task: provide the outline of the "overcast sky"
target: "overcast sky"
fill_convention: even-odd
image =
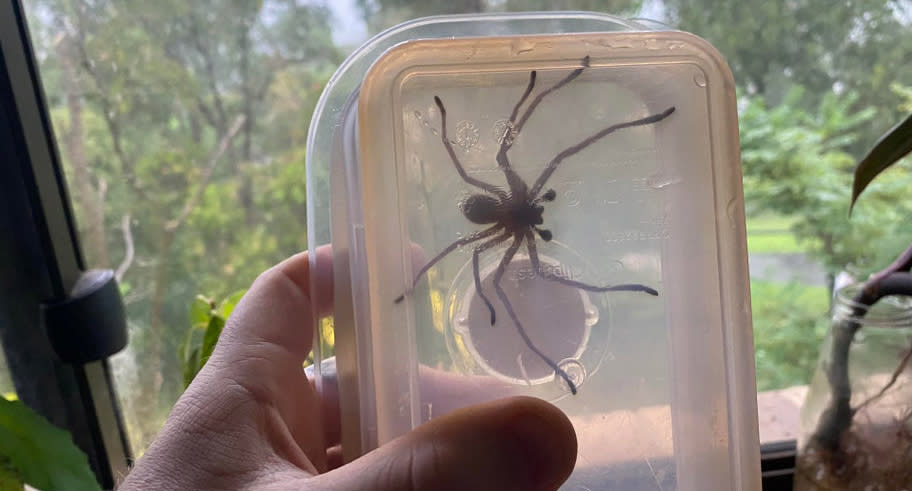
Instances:
[[[366,40],[367,36],[367,29],[362,17],[355,4],[355,0],[334,0],[328,3],[333,15],[333,24],[332,29],[333,39],[336,44],[342,46],[356,45]]]

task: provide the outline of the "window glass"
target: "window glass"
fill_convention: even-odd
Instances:
[[[898,168],[872,187],[849,221],[847,211],[853,162],[912,105],[912,67],[904,58],[912,49],[911,9],[908,1],[869,0],[833,3],[827,0],[756,2],[693,0],[349,0],[332,2],[284,0],[253,2],[197,1],[27,0],[30,28],[88,263],[117,270],[128,311],[131,345],[113,361],[132,444],[140,454],[160,426],[183,387],[188,332],[193,333],[195,303],[199,295],[217,304],[249,285],[261,270],[304,247],[306,242],[304,153],[308,124],[321,89],[345,55],[374,33],[404,20],[431,14],[554,9],[603,11],[626,17],[643,17],[698,34],[713,43],[728,59],[737,83],[751,265],[758,389],[766,391],[804,385],[811,375],[825,330],[831,289],[842,272],[859,278],[890,261],[912,238],[906,171]],[[801,399],[791,392],[769,404],[792,412]]]

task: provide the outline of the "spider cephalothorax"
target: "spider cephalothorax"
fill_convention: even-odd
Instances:
[[[589,64],[589,56],[582,59],[582,67],[576,69],[554,85],[538,94],[529,104],[519,118],[519,111],[535,87],[536,71],[531,71],[528,85],[510,115],[496,158],[499,169],[504,173],[508,186],[507,190],[468,175],[459,160],[447,135],[446,107],[438,96],[433,97],[441,116],[441,140],[456,170],[465,182],[480,189],[485,193],[472,194],[460,203],[461,211],[470,222],[488,227],[453,242],[421,268],[404,294],[394,301],[400,303],[423,275],[435,264],[458,247],[482,241],[473,251],[473,272],[476,291],[489,310],[491,326],[496,323],[495,309],[483,290],[479,270],[479,255],[507,241],[512,240],[494,272],[492,286],[525,344],[565,381],[574,395],[578,389],[569,375],[549,357],[539,349],[527,334],[501,285],[506,268],[524,243],[533,267],[540,278],[591,292],[630,291],[659,295],[655,289],[639,284],[625,284],[606,286],[591,285],[551,273],[542,267],[537,251],[535,235],[547,242],[553,238],[549,230],[541,228],[545,208],[542,203],[554,201],[557,195],[553,188],[541,193],[544,185],[560,164],[567,158],[581,151],[607,135],[620,129],[657,123],[671,115],[676,110],[673,106],[660,113],[631,121],[615,124],[599,131],[557,154],[547,165],[531,187],[521,179],[510,164],[507,154],[525,124],[536,108],[546,96],[577,78]]]
[[[461,202],[461,209],[467,219],[474,223],[483,225],[488,224],[499,223],[508,229],[530,228],[534,230],[546,241],[550,241],[552,237],[551,232],[537,227],[544,223],[543,215],[545,208],[538,203],[552,201],[556,198],[556,191],[550,189],[539,198],[529,199],[527,193],[520,193],[516,195],[509,194],[504,198],[490,196],[482,194],[473,194]]]

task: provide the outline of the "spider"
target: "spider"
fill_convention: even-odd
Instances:
[[[530,339],[500,283],[508,266],[521,246],[525,243],[532,266],[540,278],[591,292],[625,291],[642,292],[657,297],[657,290],[641,284],[623,284],[608,286],[591,285],[553,274],[542,267],[537,251],[536,234],[545,242],[552,240],[552,231],[538,227],[543,224],[544,203],[555,201],[557,194],[553,188],[542,191],[547,181],[563,161],[617,130],[656,123],[670,116],[676,110],[673,106],[660,113],[635,120],[612,125],[597,132],[557,154],[548,164],[531,186],[521,179],[510,163],[507,154],[523,127],[544,98],[576,79],[590,64],[590,57],[582,58],[582,65],[549,88],[540,92],[528,105],[520,117],[520,109],[530,96],[536,84],[536,71],[530,72],[528,85],[511,112],[496,158],[499,169],[505,174],[508,187],[506,190],[468,175],[456,154],[447,134],[446,108],[438,96],[433,97],[441,116],[441,140],[457,172],[465,182],[485,192],[471,195],[460,203],[461,212],[472,223],[488,227],[453,242],[421,268],[406,291],[394,301],[399,303],[412,292],[417,283],[431,267],[459,247],[488,239],[474,247],[472,260],[475,290],[489,311],[491,326],[496,323],[495,309],[483,290],[479,270],[479,258],[482,253],[512,239],[494,273],[492,286],[526,346],[539,357],[567,383],[572,394],[577,394],[577,387],[569,375]]]

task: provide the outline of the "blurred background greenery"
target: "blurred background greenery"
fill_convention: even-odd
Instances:
[[[774,0],[759,2],[696,0],[352,0],[332,2],[289,0],[25,0],[33,39],[88,263],[117,270],[128,309],[131,346],[115,359],[118,387],[133,446],[141,454],[184,387],[189,328],[201,350],[205,334],[194,300],[201,292],[212,307],[204,322],[220,315],[216,307],[273,263],[306,247],[304,146],[310,118],[323,86],[344,57],[367,37],[400,21],[431,14],[552,9],[601,11],[625,17],[648,17],[706,38],[727,57],[737,83],[752,278],[752,293],[759,390],[807,383],[825,330],[831,289],[836,275],[847,269],[860,276],[888,262],[912,240],[908,171],[901,165],[877,181],[847,220],[852,165],[880,134],[912,108],[912,66],[906,62],[912,49],[912,6],[909,1]],[[12,386],[0,367],[0,393]],[[326,324],[324,338],[331,342],[331,324]]]

